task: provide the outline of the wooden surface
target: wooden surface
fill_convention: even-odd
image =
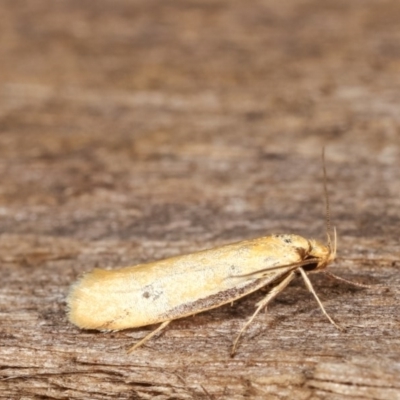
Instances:
[[[388,0],[191,1],[78,1],[10,0],[1,2],[0,25],[0,271],[0,399],[37,399],[400,399],[399,237],[400,225],[400,1]],[[67,322],[65,301],[69,286],[81,273],[97,266],[115,268],[272,233],[295,233],[324,240],[324,211],[320,155],[322,146],[326,146],[333,221],[339,232],[339,257],[357,260],[338,260],[330,271],[345,278],[375,286],[370,289],[358,289],[318,274],[310,276],[329,313],[349,330],[341,334],[326,319],[298,277],[253,324],[243,338],[236,357],[229,358],[230,343],[263,294],[255,294],[234,304],[172,323],[165,333],[128,357],[125,350],[147,333],[150,327],[108,334],[78,329]]]

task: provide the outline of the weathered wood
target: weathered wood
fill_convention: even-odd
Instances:
[[[235,2],[91,1],[12,1],[2,2],[0,56],[0,169],[2,180],[0,191],[0,399],[114,399],[400,399],[399,240],[400,204],[400,125],[398,116],[400,3],[394,0],[344,1]],[[229,357],[231,342],[263,294],[257,293],[229,306],[173,322],[163,334],[129,356],[124,352],[153,327],[108,334],[78,329],[67,322],[65,299],[70,285],[81,273],[97,266],[115,268],[281,231],[324,240],[324,207],[320,153],[326,145],[333,222],[338,228],[340,258],[330,270],[343,278],[373,285],[370,289],[355,288],[318,274],[310,276],[330,315],[349,329],[341,334],[326,320],[300,278],[295,280],[254,323],[242,339],[235,359]]]

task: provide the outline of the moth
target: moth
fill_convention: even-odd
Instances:
[[[116,331],[156,324],[161,324],[127,351],[131,352],[138,348],[163,329],[173,320],[189,316],[233,302],[264,287],[270,288],[265,297],[257,303],[254,312],[237,335],[232,346],[231,355],[235,354],[240,337],[261,310],[287,286],[297,274],[301,275],[308,289],[314,296],[323,313],[336,328],[343,330],[328,314],[318,297],[308,277],[308,273],[324,270],[336,257],[336,230],[330,228],[329,200],[327,191],[325,162],[323,154],[324,187],[326,203],[327,225],[327,244],[293,234],[278,234],[256,238],[197,252],[148,263],[112,270],[95,269],[84,275],[73,285],[68,297],[69,321],[82,329],[94,329],[102,331]]]

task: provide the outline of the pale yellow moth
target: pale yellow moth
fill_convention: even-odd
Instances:
[[[239,338],[261,310],[289,284],[296,274],[300,273],[308,289],[314,296],[322,311],[333,325],[341,329],[329,316],[315,292],[306,272],[317,272],[323,270],[336,257],[336,234],[335,229],[333,244],[330,236],[329,207],[326,184],[325,164],[323,162],[327,220],[327,233],[328,241],[326,245],[314,240],[310,240],[294,234],[278,234],[243,241],[189,254],[115,270],[96,269],[86,274],[74,284],[68,298],[69,320],[80,328],[107,331],[115,331],[160,323],[159,327],[146,336],[128,351],[133,351],[163,329],[173,320],[215,308],[239,299],[263,287],[269,287],[267,295],[256,304],[256,310],[240,331],[233,343],[231,354],[235,353]]]

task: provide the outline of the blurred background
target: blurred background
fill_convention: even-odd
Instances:
[[[115,367],[124,348],[144,332],[105,336],[82,332],[68,324],[65,314],[65,298],[69,285],[83,272],[97,266],[115,268],[274,232],[294,233],[325,240],[321,150],[325,146],[333,224],[338,227],[340,256],[399,260],[400,201],[400,2],[396,0],[259,0],[145,1],[123,0],[1,0],[0,7],[0,260],[4,279],[1,332],[6,344],[0,354],[0,365],[6,366],[21,370],[34,365],[41,369],[52,353],[52,364],[43,373],[59,374],[68,358],[84,356]],[[333,303],[342,300],[354,306],[335,310],[339,320],[353,319],[355,310],[367,316],[360,324],[379,320],[379,327],[350,343],[330,341],[299,344],[308,315],[300,314],[296,326],[286,332],[286,365],[267,361],[278,357],[280,328],[258,340],[246,340],[242,354],[263,355],[252,371],[256,374],[304,373],[304,356],[313,353],[313,363],[330,354],[336,361],[349,354],[387,354],[394,350],[393,315],[399,302],[389,295],[368,303],[345,288],[331,299]],[[217,310],[203,318],[216,319],[213,327],[197,317],[198,329],[211,329],[193,343],[190,323],[173,328],[156,343],[166,351],[163,368],[178,368],[170,357],[216,357],[223,366],[218,371],[203,366],[192,371],[195,383],[202,372],[216,397],[238,377],[253,378],[226,357],[231,336],[252,308],[253,300],[242,314]],[[394,282],[398,267],[354,269],[340,262],[338,268],[347,277],[365,273],[364,283]],[[137,361],[144,381],[155,381],[144,359]],[[32,351],[10,365],[21,343]],[[294,304],[289,293],[283,300],[292,305],[278,309],[292,318]],[[14,397],[15,381],[0,381]],[[224,343],[214,346],[207,339],[211,332]],[[174,337],[187,343],[178,350],[170,344]],[[246,384],[235,380],[237,393],[247,393]],[[43,378],[38,382],[57,391],[57,385]],[[28,380],[18,382],[27,390],[32,386]],[[196,385],[197,396],[208,398]],[[296,288],[306,300],[307,292]],[[40,360],[43,343],[48,345]],[[78,377],[76,387],[85,385]],[[332,326],[321,324],[330,333]]]
[[[344,191],[334,203],[354,200],[354,180],[360,193],[359,204],[371,213],[370,192],[390,197],[399,178],[398,167],[399,157],[400,3],[396,1],[325,1],[297,0],[280,2],[270,1],[143,1],[112,0],[84,1],[12,0],[1,3],[0,68],[0,132],[2,231],[62,235],[91,239],[126,236],[143,238],[143,234],[180,237],[200,233],[223,235],[214,217],[224,224],[233,224],[232,218],[253,219],[270,218],[269,224],[261,223],[259,229],[278,228],[289,229],[280,219],[283,212],[293,225],[296,216],[315,195],[322,204],[320,149],[327,147],[327,164],[332,178],[331,189]],[[307,210],[312,224],[320,214]],[[389,173],[384,167],[396,162],[396,168]],[[371,168],[361,170],[354,165],[369,164]],[[165,233],[167,223],[179,225]],[[171,213],[183,221],[169,220]],[[390,225],[388,220],[381,220],[379,225]],[[130,216],[119,214],[124,208]]]

